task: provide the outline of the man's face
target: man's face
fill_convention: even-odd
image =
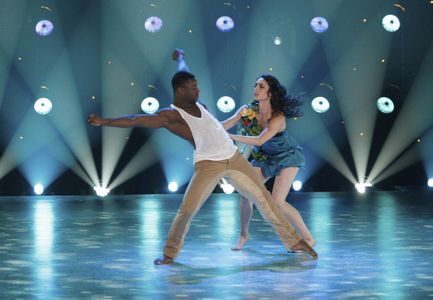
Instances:
[[[197,81],[195,80],[189,80],[180,88],[185,99],[192,101],[197,101],[200,91],[197,85]]]

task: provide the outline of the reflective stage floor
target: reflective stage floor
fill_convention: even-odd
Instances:
[[[363,195],[352,193],[292,193],[288,199],[301,213],[317,241],[318,261],[312,261],[303,254],[288,254],[273,232],[256,210],[251,224],[250,239],[243,251],[230,251],[237,239],[239,230],[238,195],[213,194],[193,221],[184,248],[174,264],[163,266],[153,266],[153,259],[160,256],[169,227],[183,195],[114,195],[101,199],[83,196],[0,197],[0,299],[424,299],[433,296],[433,191],[373,192]]]

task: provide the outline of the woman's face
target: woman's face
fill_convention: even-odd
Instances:
[[[263,101],[270,100],[271,96],[269,92],[269,85],[264,78],[259,78],[256,82],[254,92],[254,99],[258,101]]]

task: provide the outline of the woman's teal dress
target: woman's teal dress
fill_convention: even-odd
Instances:
[[[300,168],[305,166],[305,160],[303,150],[289,134],[286,127],[286,130],[277,134],[261,146],[254,146],[252,154],[253,159],[250,163],[255,167],[260,167],[263,175],[265,178],[277,176],[283,168],[296,167]]]

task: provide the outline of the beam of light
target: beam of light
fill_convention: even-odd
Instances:
[[[173,137],[172,134],[167,131],[158,131],[153,134],[151,141],[155,146],[159,154],[160,161],[165,175],[166,182],[169,182],[173,180],[177,181],[179,186],[181,186],[188,182],[193,172],[193,147],[187,142],[178,137]],[[170,147],[167,147],[167,140],[170,140]]]
[[[423,165],[425,170],[428,177],[433,177],[433,150],[432,152],[433,146],[433,125],[432,128],[422,137],[422,141],[419,145],[420,149],[420,153]]]
[[[103,12],[103,25],[104,29],[103,40],[103,56],[111,59],[112,63],[103,65],[102,75],[103,111],[103,116],[116,116],[133,113],[139,108],[140,102],[146,95],[147,86],[136,85],[134,92],[125,91],[126,83],[140,77],[140,82],[145,82],[149,87],[149,82],[160,81],[162,88],[154,89],[166,98],[172,97],[170,81],[172,76],[177,70],[177,63],[171,60],[171,51],[180,45],[171,41],[177,41],[179,36],[185,37],[184,26],[170,26],[170,22],[156,35],[147,33],[141,23],[138,27],[136,20],[130,17],[142,8],[140,4],[123,5],[117,1],[108,1]],[[215,109],[212,95],[208,68],[199,68],[207,64],[207,59],[205,55],[202,28],[198,18],[193,17],[196,7],[195,1],[186,1],[175,10],[166,10],[164,18],[176,20],[178,24],[186,23],[194,27],[194,37],[188,44],[193,52],[186,49],[187,62],[191,69],[197,76],[202,98],[213,104],[208,106],[211,111]],[[108,185],[114,169],[125,145],[126,138],[130,132],[124,129],[103,128],[103,139],[102,186]],[[163,162],[169,159],[169,153],[173,150],[166,146],[177,137],[168,134],[163,142],[158,144],[158,152]],[[127,168],[122,174],[110,187],[116,186],[144,168]],[[185,157],[191,153],[191,148],[184,148],[180,147],[177,155]],[[171,101],[167,98],[161,101],[161,106],[166,107]],[[125,38],[132,46],[125,48]],[[130,105],[138,100],[138,105],[130,106]],[[122,57],[114,54],[123,53]],[[121,32],[118,31],[119,27],[123,28]],[[114,18],[118,22],[111,22]],[[185,149],[182,153],[180,149]]]
[[[306,146],[314,152],[319,157],[326,161],[349,181],[355,184],[356,180],[351,171],[347,163],[344,159],[339,149],[341,137],[334,133],[335,141],[331,138],[331,134],[327,129],[334,125],[339,121],[335,110],[331,105],[330,111],[323,116],[315,112],[304,104],[303,110],[305,114],[298,120],[289,122],[286,126],[289,126],[289,131],[296,139],[299,144],[306,150]],[[303,174],[305,183],[311,175],[320,167],[319,163],[314,158],[310,156],[306,158],[306,168],[302,170]],[[312,93],[312,96],[323,92],[323,87],[318,86]],[[326,98],[335,98],[335,94],[329,94]]]
[[[327,57],[331,64],[331,75],[333,79],[335,91],[347,133],[357,174],[357,182],[362,181],[365,177],[377,111],[376,106],[376,101],[381,91],[386,68],[384,64],[379,62],[377,58],[389,53],[392,37],[380,31],[375,23],[371,22],[362,26],[358,35],[356,31],[352,34],[355,38],[351,44],[347,44],[349,40],[340,38],[346,35],[346,30],[354,30],[347,26],[333,27],[324,40]],[[372,40],[377,41],[372,48],[371,45]]]
[[[113,190],[120,185],[147,168],[157,162],[158,158],[158,154],[155,149],[152,143],[146,142],[140,149],[129,161],[128,163],[121,171],[113,180],[108,187],[109,189]]]
[[[13,63],[15,50],[21,34],[22,28],[25,23],[27,3],[26,1],[7,1],[1,4],[2,11],[7,13],[2,14],[2,18],[0,21],[0,27],[7,26],[8,30],[0,30],[0,107],[2,106],[3,98],[6,84],[8,80],[11,64]]]
[[[277,77],[281,83],[289,89],[295,81],[306,61],[309,57],[319,39],[317,35],[312,34],[308,22],[303,26],[297,26],[287,14],[281,15],[275,13],[275,8],[271,5],[265,2],[257,2],[251,14],[248,26],[256,29],[249,31],[245,45],[247,49],[255,49],[251,51],[246,50],[245,65],[243,79],[241,86],[240,105],[247,103],[253,98],[254,84],[258,76],[264,73],[269,73]],[[310,15],[311,12],[307,6],[300,6],[291,1],[279,1],[279,11],[289,12],[296,11],[298,15]],[[276,48],[271,37],[277,35],[285,42]],[[231,50],[229,46],[226,51],[221,51],[222,55],[230,56]],[[298,43],[297,36],[302,36],[302,43]],[[272,20],[272,22],[263,22],[263,20]]]
[[[86,130],[87,123],[85,121],[85,117],[79,99],[77,88],[75,85],[75,80],[72,74],[71,66],[69,60],[69,54],[65,51],[51,70],[46,81],[50,87],[51,92],[56,94],[58,103],[55,110],[48,114],[56,128],[63,137],[66,143],[77,158],[94,184],[98,182],[98,177]]]
[[[105,117],[114,117],[132,114],[140,113],[140,103],[138,95],[141,94],[139,87],[132,87],[127,83],[134,79],[126,65],[120,63],[120,58],[110,55],[110,57],[114,62],[110,64],[104,64],[102,68],[102,86],[103,110],[102,115]],[[110,180],[114,170],[119,160],[121,154],[125,147],[132,130],[131,128],[124,128],[102,127],[102,187],[108,186]],[[135,94],[138,94],[136,99],[134,99]]]
[[[432,124],[431,111],[431,104],[433,92],[433,85],[431,84],[433,77],[431,70],[433,69],[433,42],[426,54],[426,55],[416,78],[412,85],[407,97],[404,101],[392,128],[375,162],[369,175],[370,181],[375,181],[376,177],[410,145],[423,132]]]
[[[0,158],[0,179],[10,172],[14,167],[19,166],[22,173],[30,185],[40,180],[47,186],[66,168],[60,166],[58,162],[71,169],[80,177],[91,185],[91,182],[81,166],[79,166],[70,151],[65,145],[62,140],[58,140],[58,134],[51,125],[47,117],[39,116],[30,108],[18,128],[14,136],[8,145],[5,151]]]
[[[420,159],[418,145],[413,145],[406,151],[394,161],[389,163],[385,169],[379,174],[373,178],[371,175],[367,179],[375,185],[380,182],[386,179],[400,171],[410,166]]]

